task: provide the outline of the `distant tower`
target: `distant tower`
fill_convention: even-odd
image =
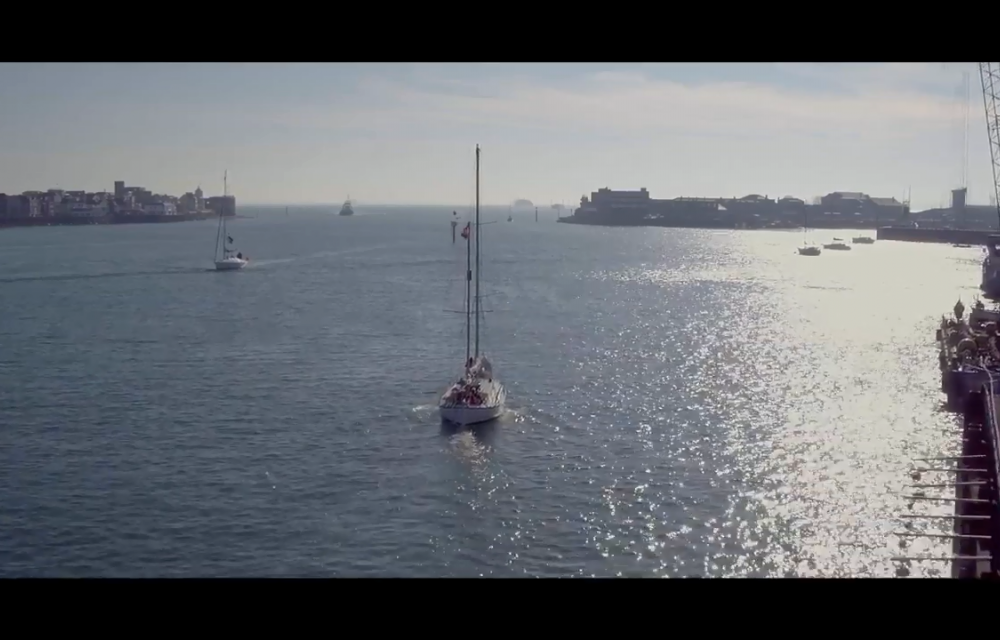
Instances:
[[[952,200],[951,207],[954,220],[958,222],[961,228],[965,228],[966,215],[967,187],[964,187],[952,190]]]
[[[963,187],[961,188],[952,190],[952,208],[957,212],[965,209],[967,197],[967,188]]]
[[[124,199],[125,195],[125,181],[115,181],[114,186],[115,199]]]
[[[203,203],[203,192],[199,184],[194,192],[195,204],[195,211],[201,212],[204,208]]]

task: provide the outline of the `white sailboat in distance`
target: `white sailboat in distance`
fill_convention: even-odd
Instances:
[[[224,197],[219,212],[219,223],[215,251],[215,268],[219,271],[228,271],[241,269],[247,265],[249,261],[242,253],[230,248],[234,241],[227,231],[224,212],[228,201],[227,170],[224,174]]]
[[[803,227],[804,241],[802,246],[798,248],[799,255],[812,256],[818,256],[822,253],[820,247],[812,244],[808,243],[808,209],[804,207],[804,220]]]
[[[467,278],[465,313],[466,317],[466,355],[463,376],[443,394],[439,403],[441,420],[463,426],[486,422],[498,418],[502,413],[506,397],[506,389],[493,375],[491,363],[480,351],[480,318],[481,314],[480,275],[481,254],[479,238],[481,233],[479,176],[480,166],[480,147],[476,145],[476,193],[475,224],[467,223],[461,234],[467,243]],[[475,285],[474,296],[472,289],[474,263]],[[472,245],[475,241],[475,259],[473,264]],[[472,327],[474,317],[474,343]]]

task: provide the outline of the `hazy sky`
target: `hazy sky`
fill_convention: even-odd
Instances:
[[[114,180],[178,195],[201,184],[208,194],[221,193],[223,170],[229,170],[231,192],[243,203],[334,203],[349,196],[366,203],[467,204],[474,200],[474,144],[483,147],[482,194],[485,203],[505,203],[522,196],[541,204],[578,202],[580,195],[601,188],[648,188],[654,197],[764,195],[810,197],[841,189],[900,199],[911,186],[914,209],[943,205],[962,178],[966,103],[962,72],[970,72],[968,183],[971,202],[988,203],[992,185],[981,89],[975,64],[265,64],[0,64],[0,193],[49,188],[112,190]]]

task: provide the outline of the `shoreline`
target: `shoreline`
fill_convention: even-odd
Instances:
[[[132,224],[162,224],[209,220],[217,218],[218,214],[214,212],[200,212],[202,213],[167,215],[149,214],[145,215],[125,214],[111,214],[98,217],[54,216],[7,219],[0,220],[0,229],[55,226],[78,226]],[[246,216],[232,215],[224,216],[230,218],[242,218]]]
[[[954,244],[987,245],[990,236],[1000,235],[1000,230],[984,230],[910,227],[896,226],[878,226],[874,224],[845,224],[837,223],[811,225],[807,228],[812,231],[876,231],[876,240],[891,241]],[[585,222],[574,220],[570,217],[560,217],[557,222],[581,226],[625,228],[662,228],[745,231],[802,231],[804,227],[798,225],[764,226],[737,226],[733,224],[681,224],[671,223],[617,224],[597,222]]]
[[[570,216],[564,216],[556,220],[560,223],[582,226],[615,227],[666,228],[701,229],[710,230],[752,230],[775,231],[802,231],[803,225],[795,223],[789,224],[784,223],[747,225],[738,221],[711,223],[692,223],[644,221],[640,223],[601,222],[587,222],[574,219]],[[877,224],[871,223],[852,224],[839,221],[827,224],[810,224],[808,228],[814,230],[830,229],[835,230],[868,230],[873,231],[879,228]]]

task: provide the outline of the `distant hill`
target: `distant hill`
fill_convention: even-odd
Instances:
[[[513,207],[534,207],[533,203],[529,200],[525,199],[518,199],[513,202]]]

